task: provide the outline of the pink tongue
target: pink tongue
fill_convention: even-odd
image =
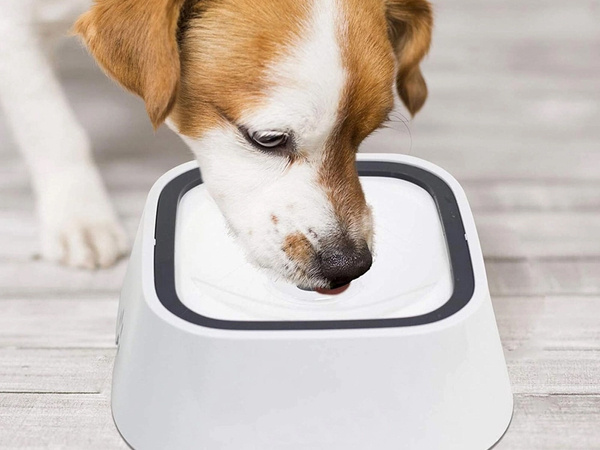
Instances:
[[[350,283],[349,283],[345,285],[334,289],[329,289],[317,288],[316,291],[317,292],[321,294],[334,295],[335,295],[339,294],[343,292],[349,287]]]

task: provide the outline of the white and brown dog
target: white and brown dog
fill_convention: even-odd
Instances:
[[[75,22],[75,29],[104,70],[124,87],[142,97],[155,128],[165,121],[188,144],[196,156],[208,188],[251,262],[305,288],[335,288],[363,274],[372,265],[373,220],[355,171],[355,155],[362,140],[385,122],[393,106],[393,85],[412,115],[422,107],[428,91],[418,66],[430,45],[432,14],[427,0],[99,0]],[[86,4],[76,0],[10,0],[0,17],[0,96],[17,139],[29,163],[37,194],[42,227],[44,257],[70,265],[86,267],[109,266],[125,251],[125,238],[93,162],[88,138],[68,106],[47,60],[48,39],[42,37],[39,22],[57,23]]]

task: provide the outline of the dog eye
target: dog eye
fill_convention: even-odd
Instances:
[[[257,145],[266,149],[272,149],[285,146],[288,142],[289,136],[287,133],[276,131],[258,131],[250,134],[250,140]]]

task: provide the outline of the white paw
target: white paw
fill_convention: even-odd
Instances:
[[[72,267],[90,269],[111,267],[120,257],[125,255],[128,249],[127,237],[121,225],[116,221],[101,221],[89,223],[73,220],[60,229],[47,229],[42,232],[42,254],[45,259]]]
[[[45,259],[73,267],[91,269],[109,267],[128,251],[128,244],[126,235],[116,216],[96,168],[91,165],[80,165],[71,170],[54,171],[38,182],[38,205],[42,231],[41,235],[42,247],[42,254]]]

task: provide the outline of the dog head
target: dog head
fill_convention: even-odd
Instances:
[[[304,288],[331,288],[343,285],[367,271],[372,263],[373,221],[355,170],[355,155],[362,140],[382,124],[393,107],[393,86],[412,115],[421,108],[428,92],[418,66],[429,47],[432,21],[430,5],[424,0],[218,0],[97,0],[92,9],[77,21],[75,28],[105,71],[125,87],[142,97],[154,127],[165,121],[187,142],[198,159],[206,186],[220,208],[231,229],[252,262]]]

